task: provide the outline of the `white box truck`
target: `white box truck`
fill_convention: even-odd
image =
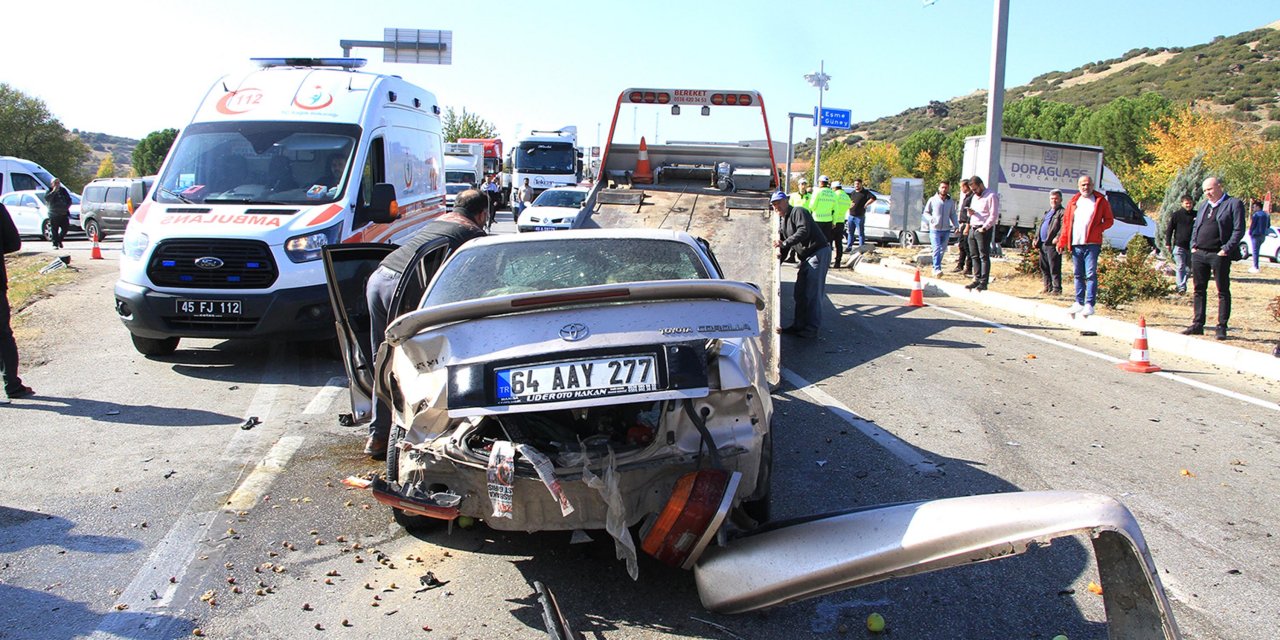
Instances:
[[[445,143],[444,157],[446,200],[446,207],[451,210],[458,194],[468,189],[479,189],[485,180],[483,146],[476,143],[454,143]]]
[[[1082,174],[1092,177],[1096,187],[1106,193],[1116,221],[1104,235],[1104,242],[1123,250],[1135,233],[1145,236],[1154,244],[1156,228],[1154,221],[1144,214],[1124,190],[1117,177],[1103,163],[1104,150],[1100,147],[1056,142],[1004,137],[1002,141],[1000,157],[1000,173],[998,185],[993,185],[999,195],[1000,215],[996,237],[1008,245],[1021,233],[1027,233],[1036,227],[1049,206],[1049,192],[1055,188],[1062,190],[1064,206],[1078,190],[1077,181]],[[965,139],[963,162],[963,177],[982,175],[986,170],[978,165],[986,161],[987,136],[972,136]]]
[[[335,330],[320,248],[328,244],[355,242],[402,242],[432,218],[445,212],[440,108],[433,94],[398,77],[357,71],[364,59],[256,59],[257,68],[217,80],[171,148],[152,191],[131,217],[123,239],[119,278],[114,291],[117,311],[139,352],[150,356],[172,353],[182,337],[323,339]]]

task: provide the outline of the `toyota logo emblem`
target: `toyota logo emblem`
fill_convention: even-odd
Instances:
[[[197,267],[208,270],[221,268],[225,264],[223,260],[219,258],[211,256],[197,258],[194,262]]]
[[[590,332],[586,325],[579,323],[572,323],[565,326],[560,329],[560,337],[564,340],[572,342],[580,341],[586,338]]]

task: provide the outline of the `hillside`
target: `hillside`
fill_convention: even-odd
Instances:
[[[81,165],[81,173],[90,177],[96,175],[100,163],[107,153],[112,153],[117,176],[129,176],[132,165],[132,153],[139,141],[134,139],[102,133],[82,131],[74,128],[71,132],[78,136],[91,149],[91,154]]]
[[[1117,58],[1090,63],[1069,71],[1044,73],[1025,85],[1007,89],[1006,105],[1023,98],[1039,96],[1045,99],[1090,107],[1105,104],[1120,97],[1135,97],[1153,91],[1176,103],[1191,103],[1252,127],[1260,133],[1280,123],[1280,20],[1266,27],[1228,37],[1220,36],[1209,43],[1186,48],[1136,48]],[[966,125],[981,124],[985,117],[987,91],[979,90],[971,94],[910,109],[898,114],[855,124],[849,133],[835,135],[835,139],[901,141],[916,130],[935,129],[948,133]],[[797,146],[797,156],[812,152],[812,139]],[[1279,127],[1267,135],[1280,135]]]

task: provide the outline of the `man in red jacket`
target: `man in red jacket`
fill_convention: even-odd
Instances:
[[[1102,244],[1103,231],[1113,226],[1114,218],[1105,194],[1094,190],[1091,176],[1083,175],[1078,178],[1079,192],[1072,198],[1063,215],[1061,229],[1057,243],[1060,253],[1070,249],[1074,266],[1075,290],[1075,301],[1068,311],[1073,317],[1077,314],[1087,317],[1094,314],[1097,290],[1097,266]]]

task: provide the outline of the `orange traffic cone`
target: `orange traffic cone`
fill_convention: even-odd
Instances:
[[[639,145],[637,165],[632,177],[632,182],[636,183],[649,184],[653,184],[653,176],[649,159],[647,146],[645,138],[642,137]]]
[[[93,260],[100,260],[104,259],[101,250],[99,246],[97,234],[95,233],[91,235],[92,245],[91,254],[90,258]]]
[[[921,307],[926,306],[924,302],[920,270],[916,269],[914,278],[913,287],[911,292],[909,301],[906,306],[913,307]]]
[[[1161,371],[1160,367],[1153,365],[1150,361],[1145,318],[1143,315],[1139,322],[1139,333],[1134,342],[1129,361],[1116,365],[1126,371],[1141,373],[1149,373]]]

